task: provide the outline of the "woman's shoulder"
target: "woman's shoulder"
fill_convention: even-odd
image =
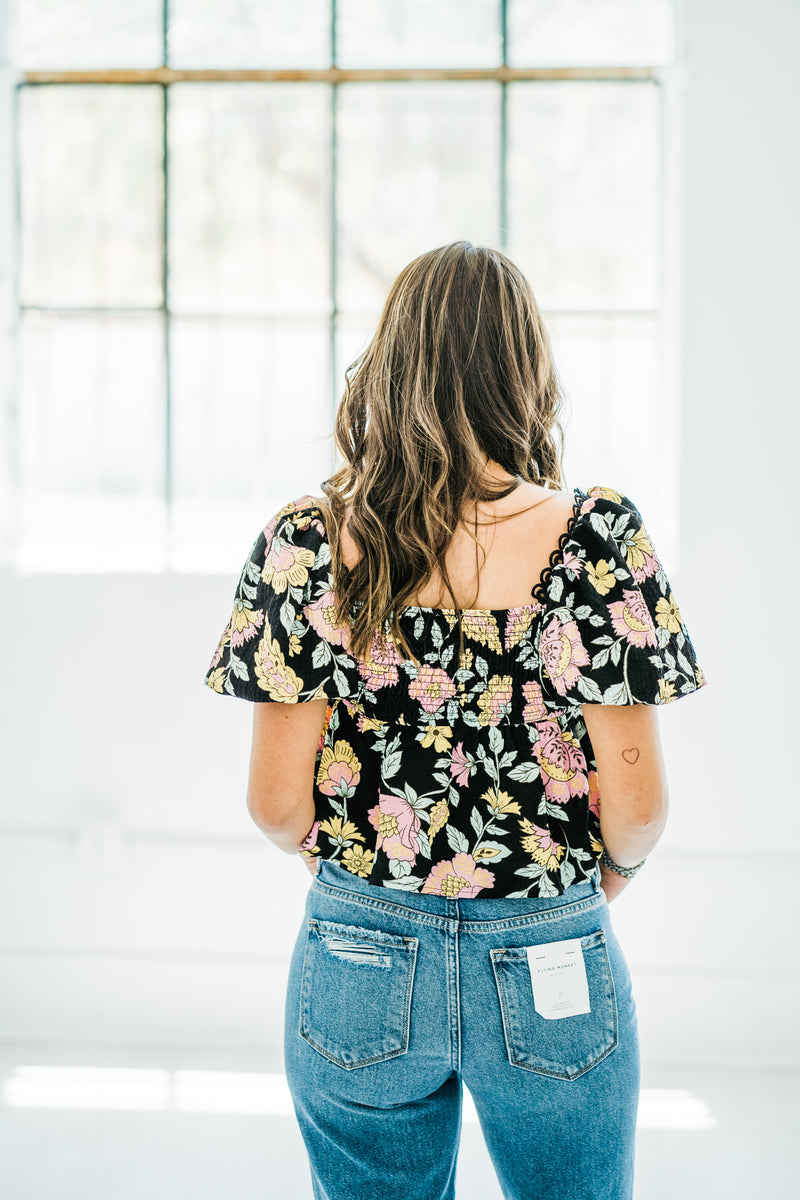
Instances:
[[[269,517],[262,530],[268,547],[276,533],[295,541],[298,534],[308,530],[308,535],[323,539],[327,536],[322,518],[322,510],[320,498],[305,493],[287,501]]]
[[[570,525],[570,533],[579,538],[582,533],[599,535],[604,538],[620,539],[630,527],[641,527],[644,521],[636,504],[623,490],[606,485],[593,485],[584,489],[577,486],[573,491],[574,496],[573,515]]]

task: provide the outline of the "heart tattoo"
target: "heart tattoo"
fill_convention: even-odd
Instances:
[[[640,754],[639,749],[634,747],[629,749],[622,749],[622,758],[631,765],[636,763]]]

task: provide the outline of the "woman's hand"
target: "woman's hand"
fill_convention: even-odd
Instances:
[[[600,863],[600,884],[605,894],[608,903],[623,890],[631,881],[627,878]]]

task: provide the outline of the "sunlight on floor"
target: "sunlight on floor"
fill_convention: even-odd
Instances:
[[[198,1070],[172,1070],[144,1068],[18,1065],[4,1083],[3,1099],[7,1107],[26,1107],[152,1111],[287,1115],[294,1114],[284,1074]],[[641,1128],[708,1129],[717,1124],[704,1100],[686,1089],[642,1088],[637,1125]],[[465,1088],[463,1118],[465,1123],[478,1124],[478,1116],[471,1096]]]

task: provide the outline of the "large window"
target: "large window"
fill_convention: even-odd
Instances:
[[[9,29],[13,196],[7,242],[16,249],[13,282],[14,335],[5,423],[15,562],[22,569],[231,571],[257,524],[288,498],[317,488],[335,464],[330,427],[347,365],[365,344],[392,279],[410,257],[462,237],[505,248],[529,276],[549,327],[571,407],[566,464],[571,484],[611,483],[646,501],[662,532],[669,526],[674,412],[668,249],[669,75],[675,49],[671,0],[114,0],[17,0]]]

